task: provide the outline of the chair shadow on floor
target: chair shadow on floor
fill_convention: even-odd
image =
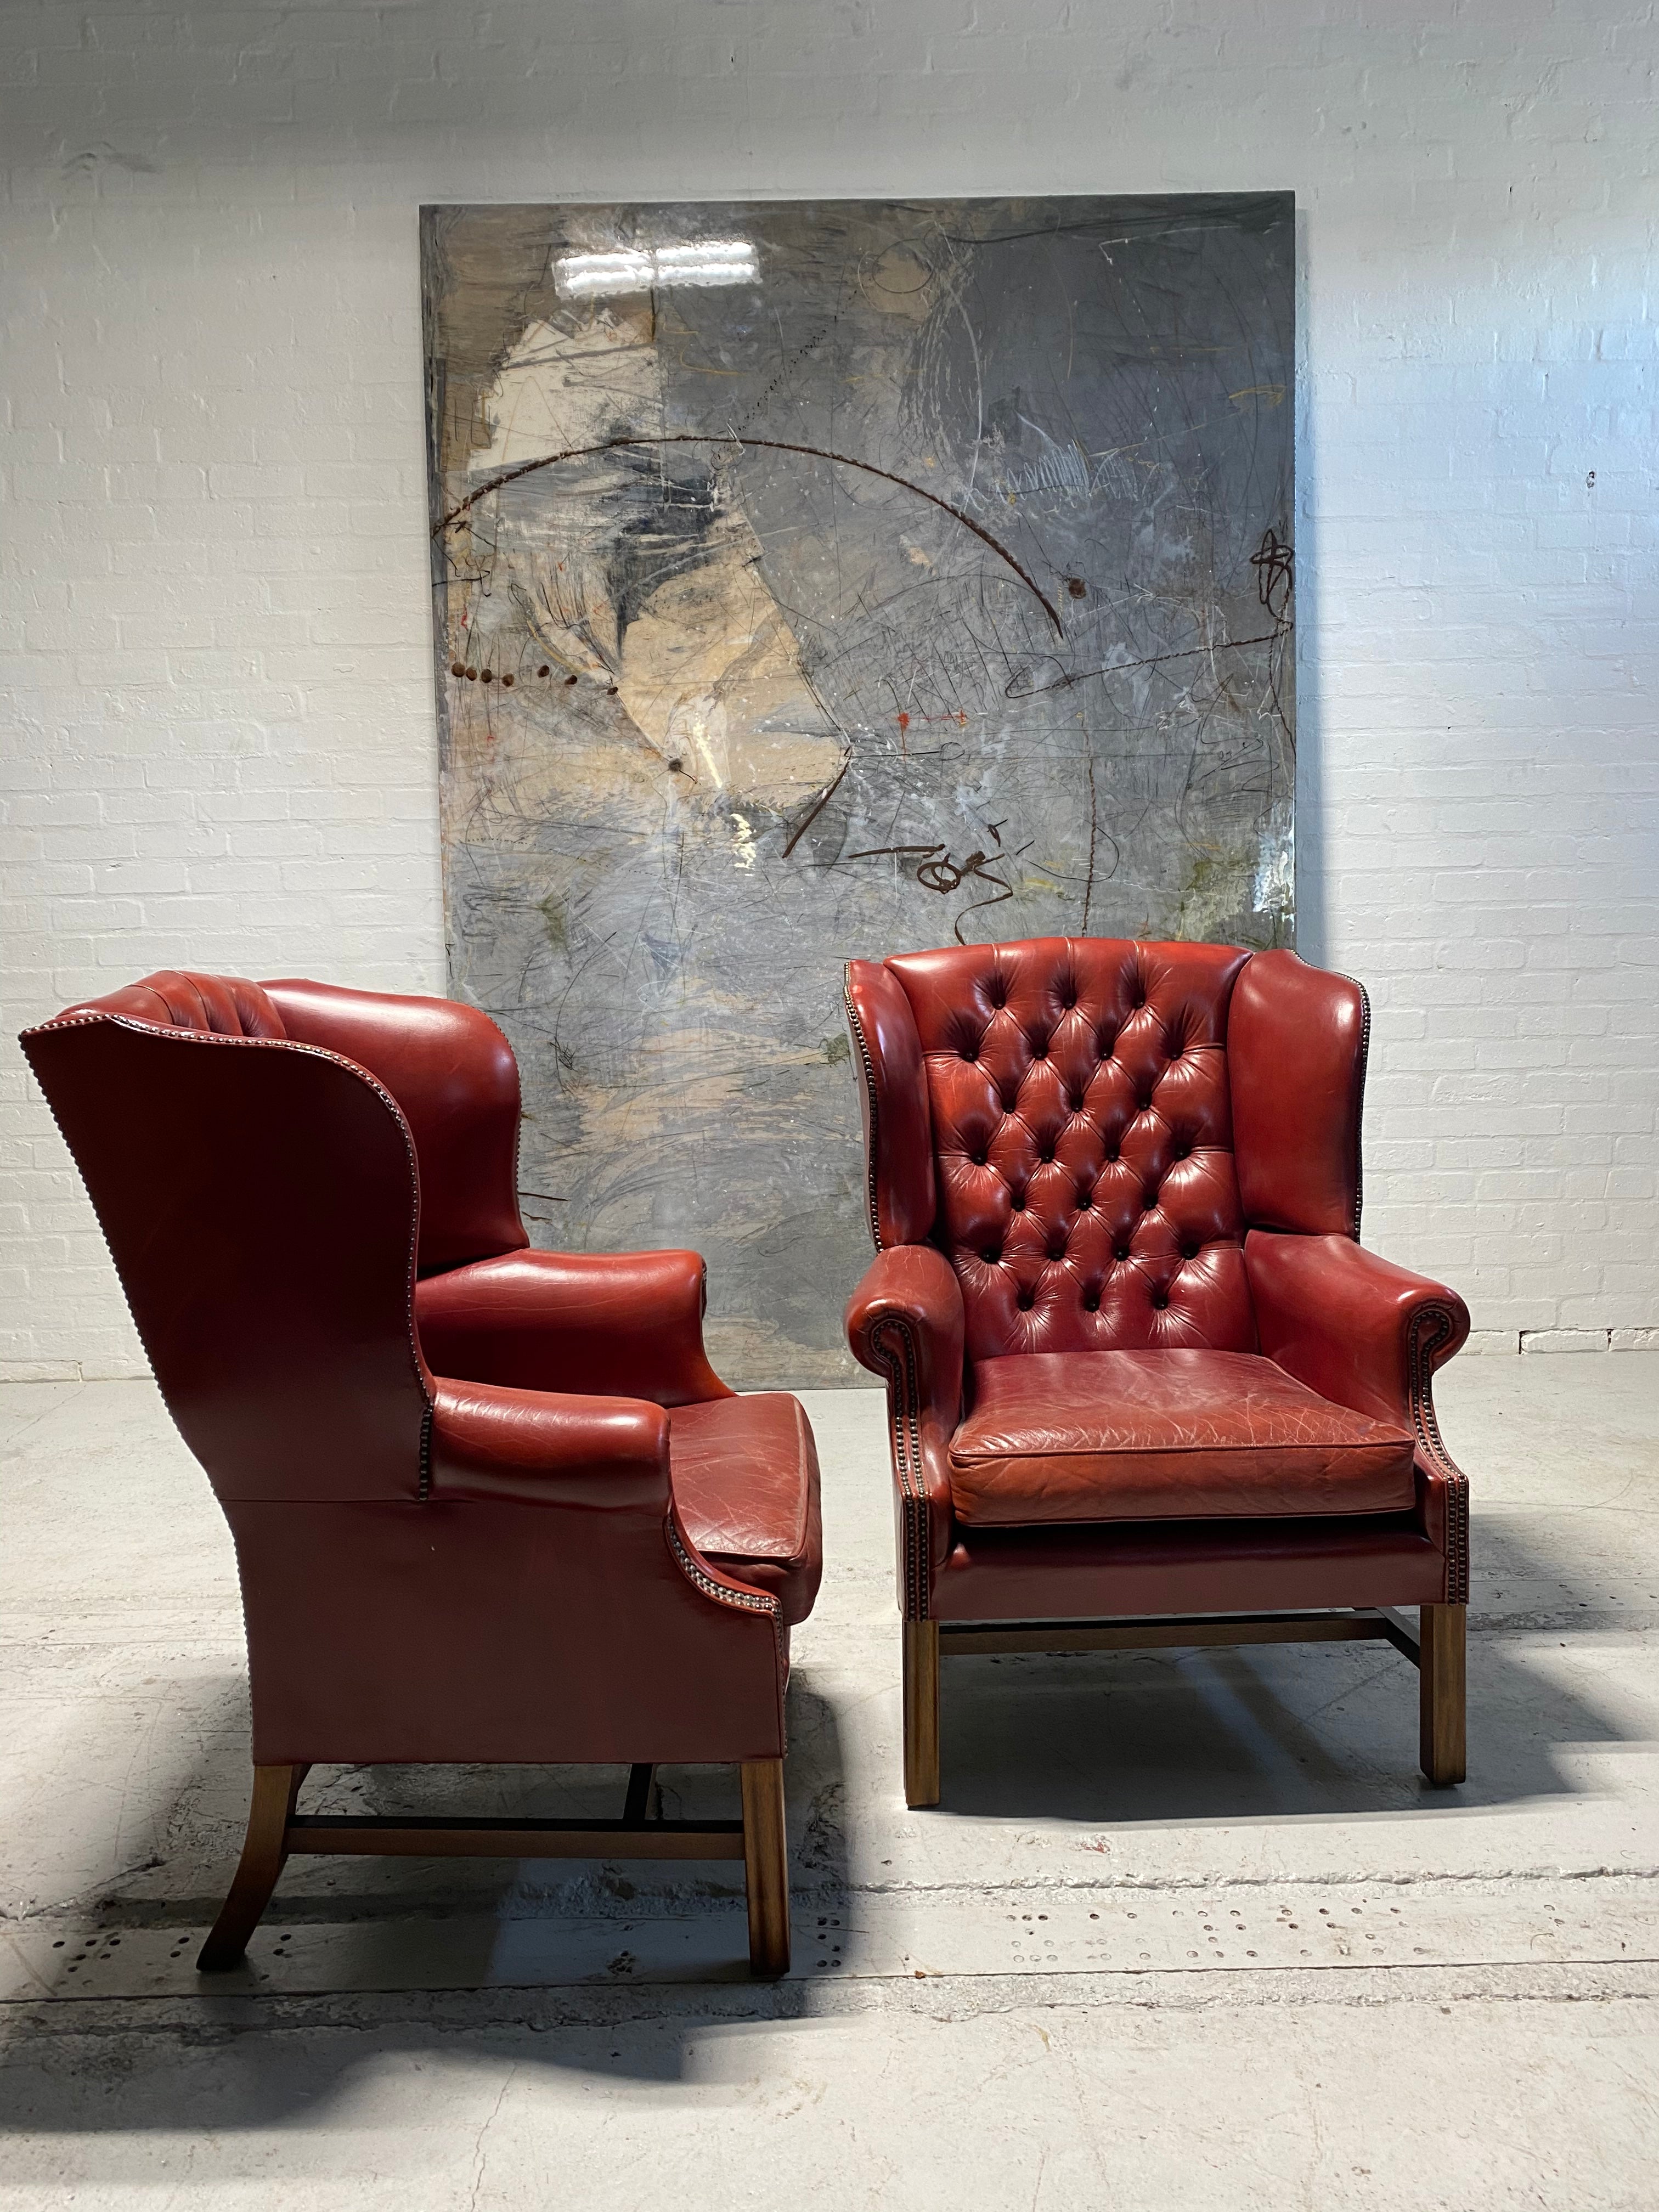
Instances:
[[[943,1814],[958,1818],[1072,1820],[1093,1826],[1260,1822],[1480,1812],[1553,1796],[1584,1794],[1579,1766],[1558,1749],[1624,1742],[1627,1729],[1607,1700],[1570,1686],[1540,1661],[1540,1644],[1579,1644],[1601,1631],[1628,1633],[1659,1625],[1656,1610],[1592,1608],[1567,1593],[1605,1582],[1605,1566],[1577,1571],[1559,1529],[1544,1557],[1529,1540],[1535,1517],[1496,1515],[1479,1521],[1468,1650],[1468,1773],[1462,1785],[1438,1790],[1418,1769],[1418,1672],[1386,1643],[1267,1645],[1042,1656],[951,1658],[942,1664]]]
[[[877,2000],[813,1968],[851,1905],[852,1845],[905,1822],[1202,1826],[1480,1815],[1534,1801],[1588,1794],[1580,1761],[1565,1753],[1633,1740],[1628,1703],[1612,1683],[1583,1689],[1552,1662],[1564,1646],[1580,1659],[1607,1633],[1651,1627],[1650,1612],[1588,1612],[1559,1579],[1573,1565],[1556,1540],[1547,1560],[1529,1557],[1522,1529],[1489,1529],[1505,1582],[1563,1591],[1556,1608],[1483,1612],[1479,1583],[1470,1644],[1469,1780],[1455,1790],[1432,1790],[1417,1771],[1416,1673],[1389,1646],[1326,1645],[947,1661],[944,1705],[945,1790],[937,1812],[905,1814],[892,1739],[890,1791],[849,1802],[846,1729],[877,1724],[816,1688],[805,1656],[791,1686],[788,1792],[796,1978],[772,1985],[748,1980],[740,1868],[325,1859],[290,1863],[240,1975],[191,1981],[161,2005],[113,2010],[108,2002],[16,2005],[0,2053],[0,2128],[100,2136],[123,2131],[249,2130],[319,2118],[350,2095],[362,2071],[400,2056],[511,2060],[672,2088],[711,2037]],[[238,1685],[228,1682],[223,1728],[192,1763],[158,1870],[89,1905],[88,1925],[204,1929],[234,1861],[246,1750]],[[410,1769],[320,1771],[320,1801],[341,1810],[614,1811],[621,1771]],[[341,1929],[338,1983],[284,1996],[261,1968],[283,1936]],[[698,1815],[730,1810],[736,1777],[716,1770],[672,1769],[661,1778],[670,1811]],[[617,1948],[580,1976],[559,1970],[559,1928],[576,1921],[615,1923]],[[664,1980],[666,1929],[706,1918],[703,1963]],[[514,1981],[502,1952],[528,1929],[539,1937],[534,1969]],[[378,1978],[374,1961],[397,1954],[405,1972]],[[443,1970],[422,1987],[419,1960],[430,1955]]]
[[[816,2009],[817,1989],[805,1978],[769,1984],[750,1979],[742,1863],[617,1862],[596,1863],[318,1857],[289,1861],[240,1969],[204,1978],[186,1972],[234,1869],[240,1832],[218,1820],[204,1838],[198,1807],[235,1804],[247,1769],[245,1697],[228,1680],[224,1728],[205,1743],[167,1829],[177,1846],[141,1894],[106,1893],[88,1904],[86,1924],[103,1930],[188,1929],[190,1940],[162,2018],[147,2000],[116,2064],[106,2027],[119,1996],[76,2003],[92,1991],[61,1978],[45,2001],[0,2012],[0,2133],[254,2129],[289,2121],[345,2094],[365,2051],[454,2051],[457,2038],[542,2028],[515,2057],[623,2077],[670,2082],[683,2075],[684,2039],[720,2023],[800,2018]],[[317,1769],[302,1802],[335,1811],[575,1816],[617,1813],[627,1778],[626,1769],[430,1768]],[[787,1696],[791,1757],[786,1773],[796,1964],[806,1962],[819,1919],[841,1916],[849,1888],[844,1767],[838,1713],[798,1669]],[[721,1818],[737,1811],[735,1769],[660,1769],[661,1810],[671,1817]],[[298,1932],[329,1930],[334,1977],[287,1992],[268,1971]],[[681,1980],[661,1979],[660,1931],[702,1920],[702,1954]],[[376,2011],[368,2034],[326,2033],[363,2002]],[[561,1934],[580,1923],[588,1933],[583,1960],[562,1962]],[[182,2050],[223,2049],[223,2069],[179,2063]],[[515,1979],[514,1946],[540,1936],[524,1980]],[[252,2030],[266,2056],[252,2067],[242,2054]],[[594,1950],[595,1923],[611,1929]]]
[[[1418,1770],[1418,1674],[1387,1646],[1314,1646],[946,1660],[942,1673],[943,1814],[960,1818],[1063,1820],[1099,1826],[1350,1820],[1415,1808],[1431,1813],[1496,1808],[1583,1788],[1553,1753],[1555,1742],[1619,1741],[1620,1729],[1595,1704],[1541,1675],[1508,1639],[1483,1638],[1470,1644],[1468,1779],[1453,1790],[1434,1789]]]

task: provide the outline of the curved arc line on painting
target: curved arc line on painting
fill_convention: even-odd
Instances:
[[[471,494],[434,526],[433,538],[440,537],[480,501],[513,482],[547,467],[620,449],[672,445],[726,444],[796,453],[856,469],[898,486],[941,509],[987,544],[1026,586],[1044,610],[1058,637],[1065,635],[1056,608],[1018,559],[989,532],[948,501],[917,484],[866,461],[823,448],[773,440],[715,434],[638,434],[622,435],[599,443],[541,457],[500,474]]]

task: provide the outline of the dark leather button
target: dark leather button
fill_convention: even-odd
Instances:
[[[1130,1257],[1130,1248],[1121,1245],[1114,1249],[1114,1259],[1119,1262],[1127,1262]]]
[[[1200,1248],[1196,1243],[1188,1242],[1182,1244],[1181,1250],[1183,1259],[1189,1261],[1198,1256]]]
[[[1024,1291],[1019,1294],[1017,1302],[1019,1310],[1031,1310],[1035,1302],[1031,1292]]]
[[[1158,1201],[1158,1194],[1155,1191],[1150,1191],[1143,1194],[1143,1212],[1151,1212],[1157,1207]]]
[[[1002,1256],[1000,1248],[992,1248],[985,1250],[981,1255],[987,1264],[994,1265],[1000,1263]]]
[[[1091,1313],[1098,1311],[1101,1301],[1098,1292],[1089,1292],[1084,1297],[1083,1303],[1084,1310]]]
[[[1156,1292],[1152,1295],[1151,1304],[1155,1310],[1166,1310],[1169,1303],[1167,1294],[1161,1292]]]
[[[975,1047],[965,1046],[961,1048],[961,1058],[965,1061],[972,1063],[977,1060],[977,1050]]]
[[[1026,1210],[1027,1202],[1025,1194],[1023,1191],[1013,1194],[1012,1201],[1012,1210],[1017,1212],[1021,1212]]]
[[[1104,1157],[1107,1164],[1116,1164],[1120,1158],[1120,1152],[1115,1148],[1107,1152]]]
[[[982,1151],[971,1155],[972,1164],[978,1165],[987,1164],[988,1154]]]
[[[1066,1248],[1065,1243],[1061,1242],[1049,1245],[1048,1257],[1051,1262],[1060,1262],[1065,1259]]]
[[[1083,1094],[1073,1094],[1068,1100],[1069,1109],[1074,1114],[1083,1110],[1085,1101]]]
[[[1018,1091],[1005,1096],[1001,1102],[1005,1113],[1012,1113],[1016,1109],[1018,1103]]]
[[[1032,1049],[1034,1058],[1038,1060],[1047,1060],[1048,1051],[1048,1042],[1045,1041],[1033,1041]]]
[[[1103,1060],[1111,1057],[1115,1050],[1115,1038],[1103,1033],[1097,1038],[1097,1048]]]
[[[1040,1158],[1044,1164],[1051,1164],[1055,1157],[1054,1150],[1050,1147],[1041,1151]]]
[[[1091,1209],[1094,1202],[1094,1194],[1091,1188],[1081,1188],[1077,1194],[1077,1204],[1079,1210],[1087,1211]]]

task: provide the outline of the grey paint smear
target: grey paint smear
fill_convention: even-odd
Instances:
[[[840,1310],[867,1256],[855,1086],[839,1012],[842,963],[939,944],[1061,933],[1293,941],[1292,201],[1273,196],[1139,200],[426,209],[422,226],[443,845],[451,988],[507,1029],[525,1075],[524,1206],[537,1242],[568,1249],[692,1244],[710,1261],[710,1342],[734,1383],[812,1382],[849,1377]],[[757,282],[571,299],[555,282],[560,256],[702,240],[751,241]]]

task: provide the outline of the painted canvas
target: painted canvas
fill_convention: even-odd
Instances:
[[[734,1382],[802,1384],[849,1377],[839,1314],[866,1257],[857,1103],[839,999],[842,961],[933,945],[1066,933],[1287,943],[1293,939],[1293,205],[1288,195],[947,202],[441,207],[422,210],[422,249],[443,852],[451,989],[504,1024],[524,1071],[523,1206],[538,1242],[568,1249],[692,1244],[710,1260],[710,1341]]]

